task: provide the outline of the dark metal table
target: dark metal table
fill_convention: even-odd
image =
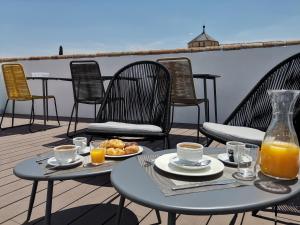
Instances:
[[[47,99],[44,97],[48,95],[48,80],[54,80],[67,81],[71,81],[71,79],[69,78],[50,77],[49,77],[26,77],[28,81],[29,80],[40,80],[42,81],[42,85],[43,103],[43,116],[44,126],[46,125],[46,121],[48,121],[48,99]]]
[[[48,95],[48,82],[49,80],[63,81],[72,81],[72,79],[71,78],[57,77],[40,77],[34,76],[36,77],[26,77],[27,80],[41,80],[42,82],[43,103],[43,115],[44,125],[46,125],[46,121],[48,121],[48,99],[47,99],[44,97]],[[111,80],[112,78],[112,76],[104,76],[100,78],[104,80]]]
[[[221,77],[220,75],[206,74],[193,74],[193,78],[199,79],[203,79],[204,97],[205,99],[209,99],[207,97],[207,80],[211,80],[213,81],[214,101],[215,120],[215,122],[218,122],[217,113],[217,104],[216,87],[216,78],[220,78]],[[209,120],[209,103],[207,102],[205,102],[205,107],[207,111],[206,110],[206,115],[208,115],[208,122]]]
[[[276,194],[262,190],[253,185],[234,188],[193,193],[170,196],[166,197],[141,166],[136,158],[132,158],[121,163],[114,168],[111,174],[111,182],[116,189],[121,195],[118,217],[121,215],[125,198],[147,207],[168,212],[168,225],[174,225],[176,222],[176,213],[192,215],[212,215],[237,213],[255,210],[263,209],[267,207],[281,203],[291,198],[300,192],[300,183],[298,179],[290,182],[284,182],[290,191],[287,193]],[[214,154],[221,150],[220,149],[212,148],[205,148],[206,153]],[[162,154],[173,152],[176,150],[170,150],[159,152]],[[128,176],[128,174],[134,174],[134,176]]]
[[[28,212],[26,221],[30,220],[32,210],[35,198],[37,187],[39,181],[48,181],[47,192],[46,204],[45,217],[45,225],[51,225],[51,211],[52,205],[53,185],[54,181],[59,180],[59,181],[90,177],[107,174],[111,172],[114,166],[106,166],[104,170],[99,171],[99,167],[92,167],[86,168],[82,167],[78,167],[72,170],[71,168],[69,173],[68,169],[62,170],[58,170],[64,172],[60,174],[53,173],[50,175],[44,175],[45,170],[43,169],[41,165],[36,162],[37,158],[31,158],[20,163],[16,165],[13,171],[16,176],[20,178],[28,180],[32,180],[33,182],[32,190],[30,199]],[[143,154],[150,154],[154,152],[150,149],[143,146]],[[46,157],[54,156],[50,152]],[[124,160],[117,160],[121,162]]]

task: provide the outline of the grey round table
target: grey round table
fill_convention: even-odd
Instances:
[[[25,160],[21,162],[15,166],[13,172],[17,177],[28,180],[32,180],[33,182],[32,190],[30,199],[28,212],[26,221],[30,220],[31,215],[37,189],[38,181],[48,181],[47,189],[47,193],[45,215],[45,224],[50,225],[51,223],[51,211],[52,205],[53,185],[54,181],[59,180],[59,181],[90,177],[95,176],[106,174],[110,173],[115,165],[125,160],[119,159],[114,161],[118,162],[111,165],[108,165],[103,168],[100,166],[85,168],[87,167],[75,167],[68,169],[60,170],[56,170],[49,174],[45,176],[45,167],[37,162],[47,161],[46,160],[41,160],[41,157],[36,157]],[[143,146],[143,150],[142,154],[150,154],[154,152],[150,149]],[[42,159],[47,159],[53,156],[53,153],[50,153],[43,156]]]
[[[168,225],[174,225],[176,222],[176,213],[192,215],[212,215],[237,213],[262,209],[274,205],[281,203],[291,198],[300,192],[300,184],[299,180],[295,180],[288,185],[290,191],[288,193],[280,194],[271,193],[260,189],[253,185],[234,188],[193,193],[170,196],[166,197],[141,166],[136,157],[125,161],[115,166],[111,174],[111,182],[116,189],[121,195],[119,210],[117,218],[117,223],[119,223],[125,198],[147,207],[154,208],[154,209],[168,212]],[[205,148],[206,154],[213,153],[211,154],[217,153],[221,149],[211,148]],[[158,153],[161,154],[175,152],[175,150],[169,150]],[[128,176],[128,174],[134,174],[134,176]]]

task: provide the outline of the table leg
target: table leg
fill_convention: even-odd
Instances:
[[[241,225],[243,225],[245,214],[246,213],[243,213],[242,218],[240,224]]]
[[[45,91],[46,92],[45,82],[46,81],[42,80],[42,84],[43,98],[43,114],[44,126],[46,126],[46,97],[45,97],[46,95]]]
[[[49,120],[48,116],[49,112],[48,107],[48,98],[46,98],[46,116],[47,122]],[[48,95],[48,82],[49,81],[45,80],[45,91],[47,97]]]
[[[206,110],[205,114],[206,118],[205,117],[207,123],[210,119],[208,118],[210,117],[209,114],[209,104],[207,96],[207,79],[205,78],[203,79],[204,93],[204,98],[206,99],[205,104],[205,110]]]
[[[114,224],[118,225],[120,224],[122,213],[124,206],[125,201],[125,197],[121,196],[120,195],[120,200],[118,209],[116,217],[116,223]]]
[[[218,122],[217,115],[217,103],[216,88],[216,80],[214,77],[213,81],[214,89],[214,101],[215,115],[215,122],[217,123]]]
[[[156,217],[157,215],[158,224],[161,224],[161,218],[159,210],[155,209]]]
[[[47,194],[46,204],[45,217],[45,223],[46,225],[50,225],[51,223],[51,215],[52,203],[53,187],[53,181],[49,180],[51,181],[48,181]]]
[[[34,180],[33,182],[31,195],[29,205],[28,214],[27,212],[27,217],[26,221],[29,221],[30,219],[33,207],[36,194],[37,187],[38,185],[38,181]]]
[[[274,224],[277,225],[278,216],[277,218],[278,212],[278,206],[276,205],[273,207],[275,215],[274,222]]]
[[[168,212],[168,223],[166,224],[171,225],[175,225],[176,223],[176,213],[174,213]]]

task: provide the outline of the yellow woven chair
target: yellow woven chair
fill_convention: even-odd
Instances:
[[[29,125],[29,129],[31,132],[31,126],[34,122],[35,115],[34,112],[34,100],[45,98],[41,96],[31,95],[30,89],[29,89],[23,68],[21,64],[3,64],[2,69],[7,95],[8,96],[2,116],[0,124],[0,128],[3,129],[2,126],[3,118],[4,118],[9,100],[12,100],[12,123],[11,127],[6,127],[9,128],[14,127],[15,102],[16,101],[32,101],[31,112]],[[59,126],[60,124],[58,116],[56,101],[55,97],[51,95],[52,96],[44,96],[48,99],[53,99],[55,107],[56,115]]]

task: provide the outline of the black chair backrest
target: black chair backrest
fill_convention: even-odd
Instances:
[[[165,133],[170,130],[169,125],[170,102],[171,88],[171,79],[168,71],[165,67],[158,63],[150,61],[140,61],[128,65],[119,70],[114,76],[109,85],[102,105],[97,116],[97,122],[113,121],[140,124],[152,124],[161,127]]]
[[[174,103],[193,104],[197,104],[197,99],[194,85],[192,69],[191,63],[189,59],[185,57],[181,57],[177,58],[162,58],[157,60],[157,62],[161,64],[167,68],[172,78],[172,84],[171,101]]]
[[[279,89],[300,90],[300,53],[299,53],[290,57],[279,64],[267,73],[257,84],[237,107],[224,123],[225,124],[239,126],[244,126],[259,129],[263,131],[266,131],[270,123],[272,116],[272,108],[270,99],[266,90]],[[299,97],[295,105],[294,124],[298,138],[300,133],[300,99]]]
[[[99,100],[104,97],[105,92],[103,82],[100,71],[98,63],[95,61],[70,61],[70,68],[72,77],[73,91],[75,101],[80,102],[91,102]]]

